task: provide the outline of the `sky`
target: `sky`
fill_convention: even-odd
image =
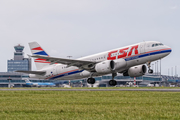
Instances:
[[[7,60],[12,59],[14,51],[14,46],[20,44],[25,46],[24,54],[27,58],[27,54],[31,54],[28,44],[30,42],[37,41],[46,51],[51,56],[56,57],[67,58],[67,56],[73,56],[72,59],[74,59],[85,56],[121,47],[144,41],[158,41],[172,48],[172,53],[161,61],[162,63],[162,73],[168,75],[168,69],[173,69],[173,74],[175,74],[174,66],[177,66],[177,74],[180,74],[180,57],[179,53],[180,49],[180,0],[0,0],[0,53],[1,57],[0,62],[0,72],[4,72],[7,71]],[[33,70],[36,70],[34,63],[33,64]]]

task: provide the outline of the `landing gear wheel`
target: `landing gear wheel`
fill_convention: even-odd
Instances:
[[[150,70],[151,66],[151,62],[149,62],[151,61],[147,62],[148,70],[149,68],[148,72],[150,74],[154,73],[153,72],[153,70],[151,68]]]
[[[117,83],[116,80],[110,80],[109,83],[110,86],[114,86],[118,84]]]
[[[149,68],[148,73],[152,74],[154,72],[152,71],[154,70],[150,69]]]
[[[87,81],[89,84],[94,84],[95,83],[95,79],[93,78],[88,78]]]

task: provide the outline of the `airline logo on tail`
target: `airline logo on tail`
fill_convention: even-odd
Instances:
[[[41,47],[35,47],[37,48],[33,48],[31,49],[34,55],[39,55],[46,56],[50,57],[49,56]],[[35,62],[44,63],[51,63],[49,62],[48,62],[44,59],[39,58],[35,59]]]
[[[32,51],[34,51],[33,54],[37,55],[50,56],[40,47],[35,47],[37,48],[33,48]]]
[[[49,57],[49,56],[45,50],[36,42],[32,42],[30,43],[29,44],[30,48],[32,53],[32,55],[37,55],[42,56]],[[36,68],[39,70],[47,66],[49,66],[50,62],[49,62],[44,59],[38,58],[34,60],[35,64],[36,64]]]

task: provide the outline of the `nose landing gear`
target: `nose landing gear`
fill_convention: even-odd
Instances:
[[[151,68],[151,62],[147,62],[148,70],[149,68],[148,73],[153,74],[153,70]]]

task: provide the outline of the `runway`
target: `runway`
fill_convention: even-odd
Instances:
[[[0,89],[0,91],[150,91],[154,92],[152,91],[163,92],[180,92],[180,89],[72,89],[74,88],[70,89],[72,88],[68,89],[36,89],[32,88],[34,89]]]

